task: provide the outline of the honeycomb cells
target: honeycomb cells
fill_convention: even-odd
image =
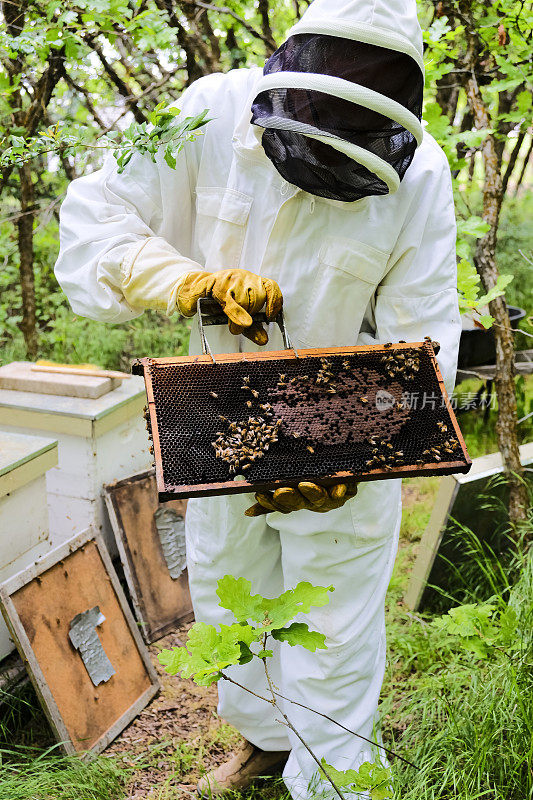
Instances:
[[[166,492],[180,493],[180,488],[227,483],[242,473],[248,482],[268,483],[279,479],[324,478],[343,470],[359,477],[383,472],[382,478],[394,475],[399,468],[423,469],[425,474],[459,471],[469,463],[455,429],[440,388],[429,344],[364,350],[341,354],[242,360],[211,362],[144,360],[145,376],[151,384],[154,400],[151,409],[152,428],[158,430],[163,478]]]

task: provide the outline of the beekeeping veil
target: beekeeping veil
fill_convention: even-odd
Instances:
[[[341,201],[353,201],[369,195],[384,195],[396,191],[422,139],[421,117],[424,74],[421,30],[417,19],[415,0],[314,0],[300,20],[289,32],[287,40],[267,61],[252,104],[252,123],[263,128],[262,145],[268,156],[285,180],[313,194]]]

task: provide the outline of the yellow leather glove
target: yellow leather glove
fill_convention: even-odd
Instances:
[[[258,312],[265,306],[266,317],[270,321],[275,319],[282,307],[283,301],[281,290],[276,282],[243,269],[228,269],[210,273],[205,271],[188,273],[177,292],[177,307],[181,314],[187,317],[193,316],[196,312],[198,299],[208,297],[215,299],[222,307],[229,321],[229,329],[231,333],[237,335],[241,333],[256,344],[265,345],[268,341],[268,335],[261,323],[253,323],[252,315]]]
[[[258,516],[275,511],[286,513],[298,510],[305,509],[323,513],[342,506],[348,500],[357,494],[357,482],[353,479],[347,479],[327,487],[314,482],[300,482],[297,487],[281,487],[272,492],[259,492],[255,494],[256,503],[245,511],[246,516]]]

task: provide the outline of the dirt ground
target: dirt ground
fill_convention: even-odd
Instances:
[[[106,754],[121,756],[126,766],[133,768],[133,776],[128,788],[127,800],[147,800],[166,796],[167,789],[172,791],[172,798],[197,796],[195,790],[199,777],[223,761],[242,741],[240,735],[216,714],[217,686],[199,687],[191,680],[186,680],[166,674],[156,658],[162,649],[181,645],[186,641],[188,625],[170,634],[149,647],[153,662],[157,669],[163,689],[106,751]]]

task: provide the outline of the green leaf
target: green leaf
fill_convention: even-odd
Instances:
[[[475,635],[481,630],[485,630],[497,607],[492,603],[485,603],[483,604],[466,604],[452,608],[447,614],[433,620],[432,624],[436,627],[446,631],[463,637]]]
[[[507,606],[501,613],[498,620],[499,628],[499,639],[502,646],[506,648],[516,648],[521,647],[516,635],[519,622],[518,614],[513,606]]]
[[[473,264],[466,259],[461,259],[457,266],[457,281],[459,291],[468,299],[475,301],[477,295],[480,282],[480,277]]]
[[[480,217],[475,215],[471,215],[466,219],[457,219],[457,226],[458,234],[463,235],[468,235],[473,236],[477,239],[482,237],[490,229],[490,225]]]
[[[181,674],[184,678],[192,677],[200,685],[206,685],[219,679],[221,669],[251,660],[249,646],[257,638],[255,632],[250,626],[237,624],[227,625],[221,625],[218,631],[215,626],[200,622],[196,622],[192,627],[189,633],[186,647],[177,648],[171,651],[163,651],[158,658],[169,674]]]
[[[190,656],[185,648],[175,648],[171,650],[164,649],[159,653],[158,658],[159,662],[164,666],[167,673],[174,675],[178,674],[186,665],[188,663]]]
[[[489,314],[482,314],[484,315],[479,315],[478,319],[477,317],[479,323],[486,329],[487,329],[491,328],[494,322],[494,318]]]
[[[260,595],[251,596],[251,582],[243,578],[236,578],[230,575],[227,575],[218,581],[217,594],[220,600],[219,605],[223,608],[230,610],[238,621],[245,621],[249,619],[253,619],[262,599]]]
[[[492,128],[485,128],[481,129],[476,129],[459,132],[453,135],[453,142],[457,144],[461,143],[467,147],[475,149],[480,147],[486,137],[490,134],[494,132]]]
[[[328,587],[315,587],[308,582],[301,582],[293,589],[288,590],[276,598],[265,598],[260,595],[251,595],[251,582],[245,579],[227,575],[218,581],[217,593],[219,597],[221,606],[232,611],[238,621],[251,620],[261,624],[260,633],[270,632],[276,629],[282,628],[299,613],[308,613],[311,607],[326,605],[329,601],[329,592],[334,590],[332,586]]]
[[[240,641],[239,644],[240,649],[240,653],[239,664],[243,665],[250,662],[253,659],[254,655],[249,646],[244,642]]]
[[[176,157],[173,155],[171,146],[169,144],[165,150],[164,159],[168,166],[173,170],[176,166]]]
[[[452,30],[448,23],[447,17],[443,16],[442,17],[435,19],[432,23],[427,32],[427,38],[429,41],[436,42],[440,40],[446,34]]]
[[[275,599],[262,598],[261,607],[261,614],[256,614],[253,619],[262,624],[264,630],[270,631],[283,627],[299,613],[308,613],[312,607],[318,607],[326,605],[329,601],[329,592],[335,591],[333,586],[325,587],[316,587],[308,582],[301,582],[293,589],[288,590]]]
[[[285,642],[292,646],[299,645],[313,652],[319,649],[327,649],[325,642],[326,636],[316,631],[310,631],[306,623],[294,622],[288,627],[272,631],[272,637],[278,641]]]
[[[392,797],[392,777],[390,769],[379,763],[365,762],[358,769],[338,770],[328,764],[323,757],[321,761],[322,767],[321,772],[323,777],[327,778],[326,772],[339,788],[350,788],[357,792],[369,792],[372,800],[387,800]]]
[[[453,608],[446,614],[433,620],[432,625],[441,631],[457,639],[461,648],[468,652],[474,653],[477,658],[485,659],[495,653],[494,646],[503,647],[509,650],[517,646],[514,635],[516,629],[517,621],[515,612],[506,607],[497,615],[497,605],[491,601],[481,604],[467,604]]]
[[[517,96],[516,100],[518,113],[521,115],[525,115],[532,110],[531,109],[533,98],[531,91],[523,90]]]
[[[505,289],[509,283],[513,280],[514,276],[509,274],[503,274],[498,276],[496,284],[488,292],[477,299],[477,305],[486,305],[494,299],[504,294]]]
[[[444,138],[451,133],[452,129],[450,122],[447,116],[443,114],[442,110],[438,104],[433,102],[424,107],[424,120],[427,122],[428,130],[440,144]]]

